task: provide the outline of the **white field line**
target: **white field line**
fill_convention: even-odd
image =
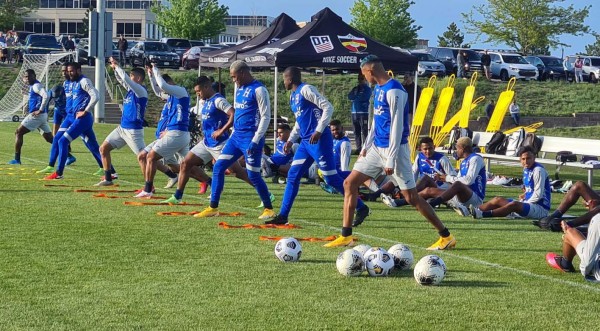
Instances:
[[[524,270],[482,260],[454,253],[451,251],[426,251],[432,253],[445,255],[464,260],[468,262],[481,265],[531,277],[566,285],[581,289],[600,293],[600,287],[585,284],[534,273]],[[339,231],[340,228],[296,218],[293,220],[303,223],[329,230]],[[395,244],[400,241],[370,235],[353,231],[356,234],[363,237],[387,242]],[[243,207],[234,204],[222,202],[219,204],[231,206],[250,212],[257,212],[256,208]],[[46,161],[42,161],[35,159],[21,157],[23,159],[46,165]],[[88,172],[76,169],[72,167],[66,167],[71,171],[86,174],[90,174]],[[119,179],[120,182],[136,185],[143,186],[143,184],[139,184],[125,180]],[[405,243],[420,250],[426,250],[426,248],[405,242]],[[201,200],[206,200],[192,194],[185,197]],[[0,154],[11,156],[11,154],[0,152]],[[157,191],[165,190],[157,188]]]

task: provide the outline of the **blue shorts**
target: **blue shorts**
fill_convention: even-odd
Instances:
[[[333,139],[330,131],[325,130],[319,140],[316,144],[310,144],[308,139],[302,140],[295,154],[292,162],[292,166],[305,163],[308,159],[312,165],[312,160],[314,160],[324,176],[329,176],[337,174],[336,163],[333,154]]]
[[[248,153],[248,148],[252,141],[253,136],[244,136],[236,135],[235,131],[227,141],[221,152],[219,159],[231,159],[236,160],[243,155],[245,159],[246,167],[248,170],[261,173],[261,164],[263,149],[265,141],[264,137],[259,141],[257,151],[252,154]]]
[[[58,110],[56,109],[54,110],[53,121],[55,125],[60,125],[66,117],[67,115],[65,110]]]

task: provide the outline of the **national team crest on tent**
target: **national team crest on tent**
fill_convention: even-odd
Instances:
[[[325,36],[310,36],[310,39],[313,46],[316,52],[319,53],[330,51],[334,49],[334,47],[329,36],[327,35],[323,35]]]
[[[367,49],[367,42],[365,38],[360,38],[355,36],[351,34],[347,34],[349,35],[343,36],[338,35],[338,38],[342,45],[349,50],[354,53],[359,53]]]

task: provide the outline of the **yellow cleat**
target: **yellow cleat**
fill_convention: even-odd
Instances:
[[[198,217],[201,218],[218,216],[219,214],[218,208],[214,208],[208,207],[201,212],[194,215],[194,217]]]
[[[263,212],[258,218],[259,219],[264,220],[273,218],[277,215],[276,214],[272,209],[265,208]]]
[[[443,238],[445,237],[440,237],[436,242],[426,249],[429,250],[444,250],[448,249],[455,248],[456,244],[456,240],[454,236],[451,234],[450,236]]]
[[[325,247],[335,247],[350,246],[354,246],[354,239],[352,235],[345,237],[344,236],[340,236],[333,241],[328,243],[323,246]]]

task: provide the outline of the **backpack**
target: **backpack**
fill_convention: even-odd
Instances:
[[[517,152],[522,145],[525,138],[525,131],[522,127],[521,129],[508,135],[507,139],[506,152],[505,156],[517,156]]]
[[[449,143],[450,147],[449,148],[448,154],[452,154],[452,153],[456,148],[456,143],[460,137],[468,137],[472,139],[473,135],[473,131],[468,128],[455,127],[451,130],[450,134]]]
[[[506,136],[503,132],[499,131],[498,131],[493,134],[493,135],[490,140],[486,145],[485,148],[485,153],[490,154],[498,154],[499,151],[503,148],[503,144]],[[505,148],[504,150],[501,154],[505,154]]]
[[[522,147],[526,147],[528,146],[532,148],[534,154],[537,156],[542,146],[542,140],[534,133],[526,133],[522,146]]]

